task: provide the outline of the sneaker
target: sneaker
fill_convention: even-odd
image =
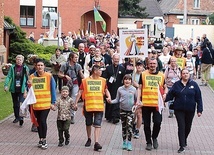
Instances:
[[[14,119],[13,122],[13,123],[17,123],[19,120],[18,119]]]
[[[205,83],[204,86],[207,86],[207,83]]]
[[[94,145],[94,151],[99,151],[97,150],[102,149],[102,147],[97,141]]]
[[[127,149],[127,142],[124,140],[123,142],[122,149],[125,150]]]
[[[38,131],[37,127],[33,124],[32,123],[31,131],[34,132],[38,132]]]
[[[173,113],[169,113],[171,114],[167,117],[169,118],[173,118]]]
[[[22,127],[22,126],[24,122],[22,118],[19,122],[20,127]]]
[[[184,147],[180,147],[178,151],[178,153],[181,153],[185,151]]]
[[[151,151],[152,149],[152,144],[147,144],[146,149],[146,150]]]
[[[43,149],[47,149],[48,147],[46,140],[45,139],[42,143],[41,149],[42,148]]]
[[[59,142],[58,147],[62,147],[63,145],[63,143]]]
[[[139,130],[137,128],[133,134],[135,135],[133,136],[135,139],[139,139]]]
[[[71,119],[71,124],[74,124],[75,123],[74,118],[74,116],[72,116]]]
[[[68,140],[70,139],[66,139],[65,141],[65,145],[68,145],[70,141]]]
[[[89,137],[85,145],[85,147],[87,147],[91,146],[91,139]]]
[[[154,149],[157,149],[158,147],[158,143],[157,139],[153,139],[153,145]]]
[[[127,151],[132,151],[132,145],[131,141],[128,141],[127,146]]]
[[[37,145],[40,149],[42,146],[42,142],[41,139]]]

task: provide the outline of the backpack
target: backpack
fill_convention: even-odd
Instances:
[[[72,80],[68,81],[67,78],[63,77],[63,85],[67,85],[71,90],[73,86],[73,81]],[[75,62],[74,68],[74,71],[76,75],[76,77],[78,81],[78,85],[82,84],[81,83],[81,79],[78,73],[77,69],[77,65]],[[66,62],[66,68],[64,72],[64,74],[70,76],[68,73],[69,68],[71,68],[69,65],[69,62]],[[73,69],[70,69],[72,70],[73,70]]]

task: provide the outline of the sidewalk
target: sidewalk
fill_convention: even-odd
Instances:
[[[58,147],[58,139],[56,123],[56,117],[57,111],[51,111],[48,118],[48,127],[47,142],[49,146],[47,150],[42,150],[37,147],[38,137],[37,133],[30,132],[31,124],[29,119],[25,119],[25,123],[21,129],[18,124],[13,124],[12,122],[14,118],[13,116],[7,118],[0,123],[0,155],[36,155],[40,154],[45,155],[99,155],[141,155],[145,154],[156,155],[177,155],[178,146],[177,129],[177,124],[175,118],[168,118],[168,109],[163,110],[163,119],[162,126],[160,134],[158,138],[159,143],[159,147],[157,150],[147,151],[145,149],[146,144],[142,126],[140,130],[140,139],[133,139],[133,151],[126,151],[121,149],[122,143],[121,124],[116,125],[108,123],[103,117],[103,122],[101,132],[100,143],[104,148],[99,152],[93,151],[94,139],[92,135],[92,146],[86,149],[84,145],[87,139],[86,135],[84,119],[81,108],[82,103],[79,104],[79,109],[76,114],[75,123],[70,127],[71,141],[68,146]],[[209,87],[201,86],[201,90],[203,95],[204,111],[201,118],[195,117],[193,122],[192,129],[188,141],[188,146],[184,154],[198,154],[196,155],[203,154],[203,155],[207,154],[211,155],[214,154],[214,126],[213,115],[214,107],[213,103],[214,99],[214,94]]]

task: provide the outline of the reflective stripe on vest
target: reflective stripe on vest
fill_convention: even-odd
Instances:
[[[158,86],[159,84],[162,88],[163,87],[164,81],[164,74],[160,72],[157,74],[150,74],[148,70],[142,73],[142,98],[143,106],[153,107],[157,107],[158,105]]]
[[[86,111],[104,111],[104,100],[103,100],[105,85],[106,87],[106,80],[103,78],[93,79],[90,77],[82,80],[83,88],[83,94],[85,101],[85,107]]]
[[[51,75],[49,73],[45,72],[43,76],[39,77],[33,76],[35,75],[31,75],[32,80],[32,84],[35,94],[37,101],[34,105],[33,103],[33,109],[36,110],[43,110],[50,109],[51,101],[51,94],[50,87]]]

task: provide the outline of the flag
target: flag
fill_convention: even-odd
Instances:
[[[36,119],[33,111],[32,104],[35,104],[37,102],[34,91],[32,86],[30,86],[27,96],[20,108],[20,109],[24,109],[28,108],[29,105],[30,107],[30,113],[31,121],[34,125],[38,126],[38,123]]]
[[[96,8],[94,6],[94,17],[96,23],[98,20],[101,24],[102,29],[105,33],[106,31],[106,23]]]

